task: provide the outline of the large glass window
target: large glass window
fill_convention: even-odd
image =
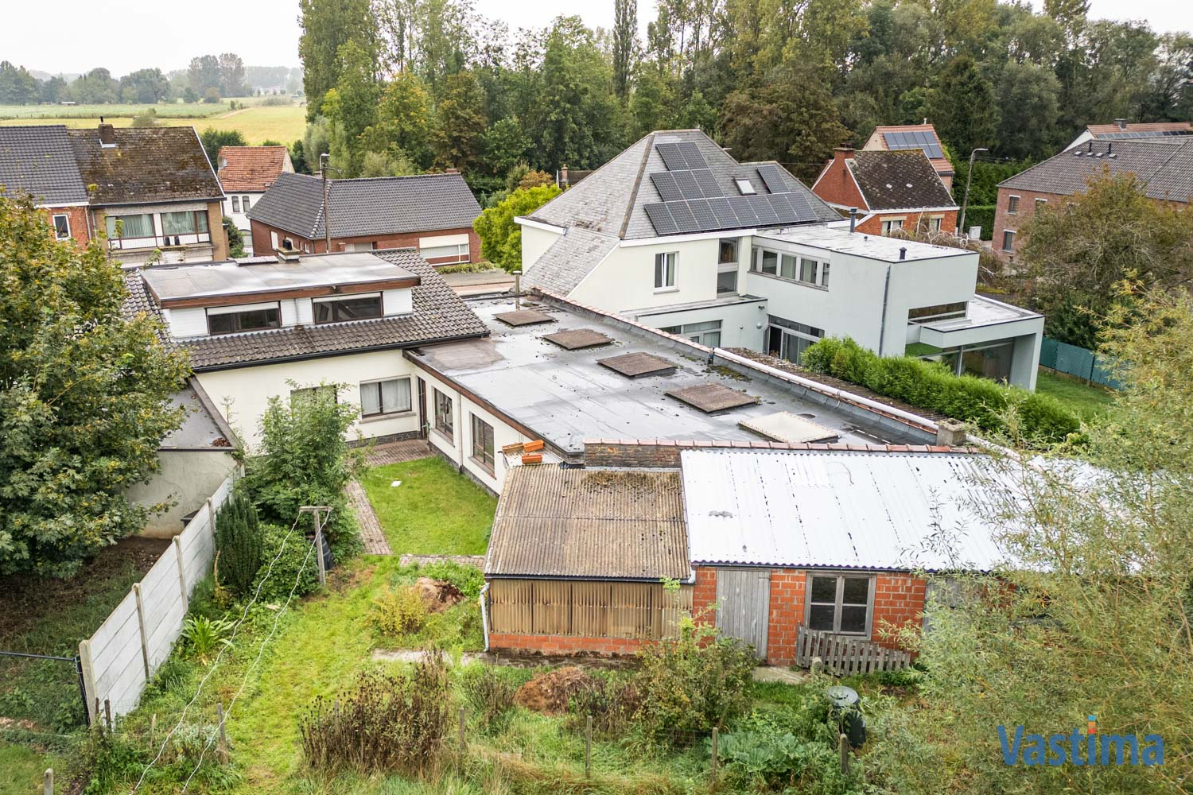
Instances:
[[[118,239],[151,237],[155,236],[153,216],[149,214],[107,216],[106,221],[108,238],[114,240]]]
[[[793,280],[797,278],[798,270],[798,257],[788,254],[782,254],[780,262],[779,275],[780,277]]]
[[[661,331],[685,337],[692,341],[707,347],[719,347],[721,338],[722,321],[718,320],[660,328]]]
[[[805,350],[823,338],[825,334],[823,329],[773,316],[769,316],[769,325],[767,339],[767,352],[774,356],[799,364]]]
[[[450,439],[454,439],[454,425],[453,402],[452,398],[435,388],[434,393],[434,412],[435,428]]]
[[[275,328],[280,328],[280,308],[275,304],[266,306],[255,305],[250,308],[230,307],[207,310],[208,334],[216,335]]]
[[[737,292],[737,270],[719,271],[717,277],[717,294],[729,294]]]
[[[383,304],[382,297],[379,293],[348,298],[313,301],[314,321],[317,324],[376,318],[383,316]]]
[[[250,196],[245,195],[241,197],[242,199],[242,207],[243,211],[247,213],[250,208]]]
[[[809,575],[807,624],[809,629],[844,634],[869,636],[872,578],[867,576],[831,575]]]
[[[471,434],[472,438],[471,457],[491,473],[494,471],[495,457],[494,435],[492,426],[485,422],[475,415],[471,415]]]
[[[654,285],[655,289],[663,289],[675,287],[675,273],[677,256],[677,252],[668,252],[655,255]]]
[[[197,230],[196,225],[196,212],[170,212],[162,214],[163,235],[172,235],[195,234]]]
[[[1015,231],[1007,230],[1003,234],[1002,250],[1005,252],[1013,252],[1014,248],[1014,240],[1016,233]]]
[[[401,378],[370,382],[360,384],[361,410],[362,416],[366,417],[406,412],[412,410],[411,384],[409,376]]]

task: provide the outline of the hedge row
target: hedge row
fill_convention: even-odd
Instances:
[[[1079,431],[1079,419],[1053,398],[969,375],[956,376],[941,364],[908,357],[881,357],[850,339],[825,338],[804,351],[802,365],[808,369],[863,386],[876,393],[973,424],[986,432],[1007,432],[1006,411],[1011,405],[1016,408],[1020,423],[1020,432],[1026,438],[1051,443],[1064,441],[1068,435]]]

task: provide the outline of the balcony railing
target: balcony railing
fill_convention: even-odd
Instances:
[[[211,243],[211,236],[209,232],[200,233],[120,238],[109,239],[109,248],[120,250],[151,248],[179,248],[191,245],[207,244]]]

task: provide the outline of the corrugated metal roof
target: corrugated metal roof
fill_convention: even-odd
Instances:
[[[998,476],[995,462],[987,456],[963,453],[913,453],[717,451],[683,451],[681,458],[691,558],[693,563],[875,569],[989,570],[1008,558],[995,539],[996,527],[978,514],[981,505],[988,504],[987,479]],[[942,535],[950,537],[954,555],[936,543]]]
[[[630,470],[566,469],[544,466],[509,469],[494,521],[485,568],[485,575],[656,580],[663,578],[687,579],[690,574],[687,539],[679,472],[671,470]]]

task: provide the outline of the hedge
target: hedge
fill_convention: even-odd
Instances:
[[[992,241],[996,210],[996,205],[971,205],[967,207],[965,221],[965,229],[959,231],[966,233],[971,226],[981,226],[981,239],[985,241]],[[961,218],[958,214],[958,224]]]
[[[863,386],[878,394],[970,423],[987,432],[1007,432],[1006,410],[1013,405],[1017,410],[1021,433],[1025,438],[1051,443],[1063,442],[1069,434],[1079,432],[1079,419],[1053,398],[969,375],[955,376],[942,364],[909,357],[881,357],[850,339],[825,338],[804,351],[802,363],[805,368]]]

